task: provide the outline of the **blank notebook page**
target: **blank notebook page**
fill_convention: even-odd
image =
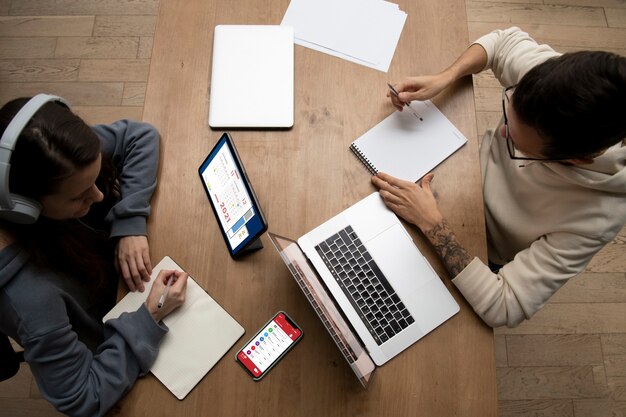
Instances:
[[[402,179],[414,182],[421,178],[467,142],[464,136],[437,108],[431,101],[413,101],[410,106],[424,119],[419,121],[408,108],[393,113],[353,142],[350,148],[373,174],[380,171]]]
[[[244,329],[189,276],[185,303],[162,321],[170,328],[160,345],[158,357],[150,370],[178,399],[183,399],[204,376],[244,333]],[[150,282],[145,285],[144,293],[134,292],[129,293],[103,318],[103,322],[118,317],[124,312],[136,311],[146,299],[155,278],[161,270],[183,270],[172,259],[166,256],[154,267]]]

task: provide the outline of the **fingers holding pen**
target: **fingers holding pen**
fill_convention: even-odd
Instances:
[[[162,270],[156,277],[146,302],[149,311],[157,322],[161,320],[173,311],[182,305],[185,301],[188,278],[188,274],[182,271],[168,270]]]
[[[401,106],[405,103],[409,103],[415,100],[424,101],[432,98],[438,94],[450,84],[454,79],[445,72],[433,75],[425,75],[409,77],[405,77],[402,81],[392,84],[397,93],[397,97],[393,97],[388,94],[397,109],[397,103]]]

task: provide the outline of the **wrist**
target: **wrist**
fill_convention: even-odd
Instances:
[[[422,231],[423,234],[427,235],[435,228],[443,223],[444,219],[440,212],[436,212],[438,213],[434,213],[427,218],[424,218],[419,222],[415,225]]]
[[[458,79],[462,77],[462,75],[457,67],[453,66],[451,66],[445,70],[439,75],[441,75],[442,83],[443,83],[445,87],[444,88],[455,82]]]
[[[153,306],[146,302],[145,304],[148,311],[156,323],[158,323],[162,320],[161,311],[157,307]]]

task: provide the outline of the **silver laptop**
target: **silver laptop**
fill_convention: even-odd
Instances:
[[[377,191],[355,204],[295,241],[270,233],[270,237],[286,264],[362,384],[366,385],[376,365],[384,364],[458,312],[459,307],[439,277],[419,250],[397,216],[385,206]]]
[[[213,50],[209,108],[209,125],[214,128],[288,128],[294,125],[294,31],[292,27],[286,26],[258,25],[217,25],[214,30]]]

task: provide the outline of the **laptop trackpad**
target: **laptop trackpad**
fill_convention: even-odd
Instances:
[[[401,224],[397,223],[365,244],[373,258],[394,289],[401,297],[405,297],[417,290],[424,284],[437,277],[417,248]]]

